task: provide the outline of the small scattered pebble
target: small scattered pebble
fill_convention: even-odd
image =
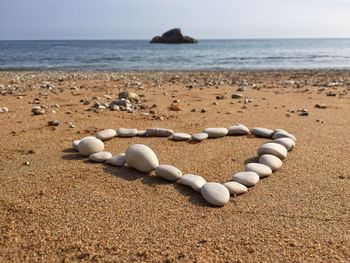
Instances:
[[[6,107],[1,107],[0,109],[0,113],[8,113],[9,111],[10,110]]]
[[[48,122],[48,126],[52,126],[56,127],[60,125],[58,124],[61,123],[57,120],[51,120],[49,121]]]

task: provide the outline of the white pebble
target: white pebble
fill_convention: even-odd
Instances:
[[[139,171],[148,173],[149,172],[153,171],[159,164],[158,159],[156,155],[153,151],[152,149],[145,145],[141,144],[136,144],[129,146],[125,153],[125,160],[128,165]]]
[[[96,137],[97,138],[103,141],[109,140],[116,136],[116,130],[112,129],[107,129],[97,132]]]
[[[259,147],[257,152],[259,156],[263,155],[264,154],[271,154],[281,159],[282,160],[286,158],[287,156],[287,150],[283,145],[276,143],[270,142],[272,143],[266,143],[262,145]]]
[[[92,161],[97,162],[101,162],[99,163],[105,162],[112,157],[112,154],[108,152],[104,151],[100,151],[102,152],[98,152],[90,155],[89,158]]]
[[[197,175],[191,174],[184,174],[178,181],[179,183],[185,185],[192,187],[195,191],[200,191],[201,187],[206,183],[206,180],[202,177]]]
[[[272,138],[272,137],[274,133],[274,131],[269,129],[258,127],[253,127],[255,128],[251,128],[250,131],[252,134],[258,137],[271,138]]]
[[[248,163],[245,167],[245,171],[252,172],[254,172],[258,174],[260,178],[266,177],[272,174],[272,169],[270,167],[260,163]]]
[[[174,166],[170,165],[160,165],[156,167],[155,170],[156,175],[157,175],[170,181],[176,181],[181,178],[182,174],[182,173],[179,169]]]
[[[295,146],[295,141],[293,139],[286,137],[282,137],[284,138],[279,138],[272,141],[272,142],[280,144],[284,146],[288,151],[292,150]]]
[[[73,149],[76,149],[74,150],[78,151],[78,146],[81,141],[85,139],[92,138],[96,138],[92,136],[87,136],[85,137],[84,137],[79,140],[74,140],[72,143]]]
[[[228,133],[227,135],[233,136],[231,135],[236,135],[236,136],[249,134],[249,127],[248,129],[245,125],[241,124],[238,123],[238,124],[231,126],[228,128]]]
[[[288,132],[282,129],[275,129],[275,132],[272,137],[274,139],[285,138],[289,138],[293,140],[295,143],[296,141],[296,137],[292,134],[291,134]]]
[[[138,130],[136,129],[120,128],[117,131],[117,136],[120,137],[133,137],[137,135],[138,135]]]
[[[115,155],[111,157],[111,158],[107,160],[107,163],[117,167],[120,167],[125,165],[125,153],[122,153]]]
[[[0,109],[0,113],[8,113],[9,111],[10,110],[6,107],[1,107]]]
[[[257,184],[259,180],[259,176],[257,173],[253,172],[249,172],[245,171],[246,172],[238,172],[231,176],[231,180],[242,184],[248,187],[249,187],[253,186]]]
[[[228,129],[226,128],[207,128],[203,130],[203,133],[207,133],[209,138],[218,138],[223,137],[228,134]]]
[[[248,188],[244,185],[240,183],[234,181],[230,181],[223,184],[229,191],[231,195],[238,195],[246,193],[248,190]]]
[[[177,141],[185,141],[190,139],[191,137],[191,135],[186,133],[174,133],[171,138],[172,140]]]
[[[142,130],[143,131],[138,131],[137,136],[141,137],[145,137],[146,135],[146,131]]]
[[[279,169],[282,165],[282,161],[277,157],[273,155],[267,154],[265,154],[261,156],[260,157],[258,161],[258,162],[269,167],[270,167],[273,172]]]
[[[208,134],[206,133],[198,133],[193,135],[192,136],[192,140],[195,141],[199,142],[204,140],[208,138]]]
[[[104,150],[104,143],[100,140],[96,138],[89,138],[81,140],[78,146],[78,150],[81,155],[87,156],[97,152],[100,152]]]
[[[226,204],[229,200],[230,196],[230,193],[228,189],[224,186],[222,184],[210,182],[205,184],[201,187],[201,193],[204,199],[209,203],[216,206],[222,206]]]

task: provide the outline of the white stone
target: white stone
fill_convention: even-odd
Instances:
[[[89,138],[81,140],[78,146],[78,150],[81,155],[87,156],[97,152],[100,152],[104,150],[104,143],[100,140],[96,138]]]
[[[117,131],[117,136],[120,137],[133,137],[137,135],[138,135],[138,130],[136,129],[120,128]]]
[[[282,161],[277,157],[273,155],[267,154],[265,154],[261,156],[260,157],[258,161],[258,162],[269,167],[270,167],[273,172],[279,169],[282,165]]]
[[[97,162],[105,162],[112,157],[112,154],[108,152],[104,151],[100,151],[102,152],[99,152],[89,155],[89,159],[92,161]]]
[[[274,133],[274,131],[269,129],[258,127],[253,127],[255,128],[251,128],[250,131],[252,134],[258,137],[271,138],[272,138],[272,137]]]
[[[87,136],[85,137],[84,137],[79,140],[74,140],[72,143],[73,149],[76,149],[74,150],[78,151],[78,146],[81,141],[85,139],[92,138],[96,138],[92,136]]]
[[[291,139],[295,142],[296,142],[296,137],[292,134],[291,134],[288,132],[282,129],[275,129],[275,133],[273,134],[272,139],[286,138],[290,138]]]
[[[200,191],[201,187],[206,183],[206,180],[202,177],[197,175],[191,174],[184,174],[178,181],[179,183],[185,185],[192,187],[195,191]]]
[[[283,145],[276,143],[270,142],[272,143],[266,143],[262,145],[259,147],[257,152],[259,156],[263,155],[264,154],[270,154],[274,155],[282,160],[286,158],[287,156],[287,150]]]
[[[284,138],[279,138],[272,141],[272,142],[280,144],[284,146],[288,151],[292,150],[295,146],[295,141],[293,139],[286,137],[282,137]]]
[[[10,110],[6,107],[1,107],[0,109],[0,113],[8,113],[9,111]]]
[[[192,135],[192,139],[193,141],[197,141],[199,142],[204,140],[208,138],[208,134],[206,133],[199,133]]]
[[[248,188],[244,185],[240,183],[234,181],[230,181],[223,184],[229,191],[231,195],[238,195],[246,193],[248,190]]]
[[[253,186],[257,184],[259,180],[259,176],[257,173],[253,172],[249,172],[245,171],[246,172],[238,172],[231,176],[231,180],[242,184],[248,187],[249,187]]]
[[[249,128],[242,124],[239,124],[238,122],[238,124],[231,126],[228,128],[228,133],[227,135],[233,136],[237,135],[236,136],[249,134]]]
[[[173,131],[169,129],[161,128],[150,128],[146,130],[146,135],[150,137],[168,137],[172,135],[173,133]]]
[[[207,128],[203,130],[203,133],[207,133],[209,138],[218,138],[223,137],[228,134],[228,129],[226,128]]]
[[[147,135],[146,132],[147,131],[141,130],[143,131],[138,131],[137,136],[141,137],[145,137]]]
[[[248,163],[245,167],[245,171],[250,172],[254,172],[258,174],[260,178],[266,177],[272,174],[272,169],[270,167],[260,163]]]
[[[216,206],[223,206],[228,202],[230,197],[230,193],[228,189],[224,186],[223,185],[218,183],[217,183],[212,182],[204,184],[201,188],[201,193],[204,199],[209,203]]]
[[[155,170],[156,175],[157,175],[170,181],[176,181],[181,178],[182,174],[182,173],[179,169],[174,166],[170,165],[160,165],[156,167]]]
[[[122,153],[115,155],[111,157],[111,158],[107,160],[107,163],[117,167],[120,167],[125,165],[125,153]]]
[[[159,164],[158,159],[156,155],[153,151],[152,149],[145,145],[141,144],[136,144],[129,146],[125,153],[125,160],[128,165],[139,171],[148,173],[149,172],[153,171]]]
[[[172,140],[177,141],[185,141],[190,139],[191,137],[191,135],[186,133],[173,133],[173,134],[171,138]]]
[[[109,140],[116,136],[116,130],[112,129],[107,129],[97,132],[96,137],[97,138],[103,141]]]

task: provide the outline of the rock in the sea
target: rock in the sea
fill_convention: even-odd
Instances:
[[[235,124],[237,125],[230,126],[228,129],[228,134],[226,135],[234,136],[245,135],[249,134],[249,127],[248,129],[245,125],[241,124]]]
[[[249,172],[245,171],[243,172],[239,172],[232,175],[231,180],[242,184],[248,187],[251,187],[257,184],[259,180],[259,176],[258,174],[254,172]]]
[[[283,145],[276,143],[270,142],[272,143],[266,143],[262,145],[259,147],[257,152],[259,156],[263,155],[264,154],[271,154],[281,159],[282,160],[286,158],[287,156],[287,150]]]
[[[272,170],[269,166],[259,163],[248,163],[245,167],[245,171],[250,172],[254,172],[258,174],[260,178],[263,178],[271,175],[272,174]]]
[[[206,133],[198,133],[193,135],[192,136],[192,140],[195,141],[199,142],[204,140],[208,138],[208,134]]]
[[[109,159],[107,161],[108,164],[118,167],[124,166],[125,164],[125,153],[121,153],[113,156]]]
[[[222,206],[226,204],[229,200],[230,196],[230,192],[229,191],[226,187],[221,184],[212,182],[204,184],[201,188],[201,193],[204,199],[209,203],[216,206]]]
[[[202,177],[197,175],[191,174],[184,174],[178,181],[179,183],[185,185],[192,187],[195,191],[200,191],[201,187],[206,183],[206,180]]]
[[[129,129],[130,128],[119,128],[117,131],[117,136],[120,137],[133,137],[137,135],[138,135],[138,130],[133,128]]]
[[[203,133],[207,133],[209,138],[218,138],[226,136],[228,133],[228,129],[226,128],[207,128],[203,130]]]
[[[128,147],[125,153],[125,160],[128,165],[139,171],[148,173],[149,172],[153,171],[159,164],[158,159],[156,155],[153,151],[152,149],[145,145],[141,144],[135,144]]]
[[[180,27],[166,31],[162,36],[157,36],[153,38],[150,42],[151,43],[162,43],[171,44],[190,43],[197,43],[199,42],[195,39],[187,36],[182,35]]]
[[[179,169],[174,166],[170,165],[160,165],[156,167],[155,170],[156,175],[157,175],[170,181],[176,181],[181,178],[182,174],[182,173]]]
[[[223,184],[229,191],[231,195],[238,195],[246,193],[248,190],[248,188],[244,185],[240,183],[234,181],[230,181]]]
[[[116,130],[112,129],[107,129],[97,132],[96,137],[97,138],[103,141],[109,140],[116,136]]]
[[[282,138],[281,138],[273,140],[272,142],[280,144],[287,148],[288,151],[292,150],[295,146],[295,141],[293,139],[286,137]]]
[[[161,128],[148,128],[146,131],[146,136],[153,137],[168,137],[172,135],[173,133],[173,131],[169,129]]]
[[[253,127],[255,128],[251,128],[250,131],[252,134],[258,137],[268,138],[272,138],[272,137],[274,133],[274,131],[269,129],[258,127]]]
[[[104,150],[104,143],[100,140],[96,138],[88,138],[80,141],[78,145],[78,150],[81,155],[88,156],[94,153],[100,152]]]
[[[191,137],[191,135],[186,133],[174,133],[171,137],[172,140],[177,141],[186,141],[190,139]]]
[[[261,156],[260,155],[258,162],[269,167],[270,167],[273,172],[279,169],[282,165],[282,161],[277,157],[273,155],[269,154],[265,154]]]
[[[289,138],[295,141],[296,143],[296,137],[292,134],[291,134],[288,132],[284,130],[280,129],[276,129],[274,135],[273,133],[272,139],[287,138]]]
[[[9,109],[6,107],[0,107],[0,113],[5,113],[9,112]]]
[[[100,152],[99,152],[89,155],[89,159],[92,161],[97,162],[101,162],[99,163],[105,162],[111,158],[112,156],[112,154],[106,151],[102,151]]]

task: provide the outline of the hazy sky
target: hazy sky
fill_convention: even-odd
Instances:
[[[279,38],[292,37],[350,37],[350,0],[172,0],[30,0],[0,0],[0,39],[148,39],[173,27],[181,27],[185,34],[201,39],[206,38]]]

